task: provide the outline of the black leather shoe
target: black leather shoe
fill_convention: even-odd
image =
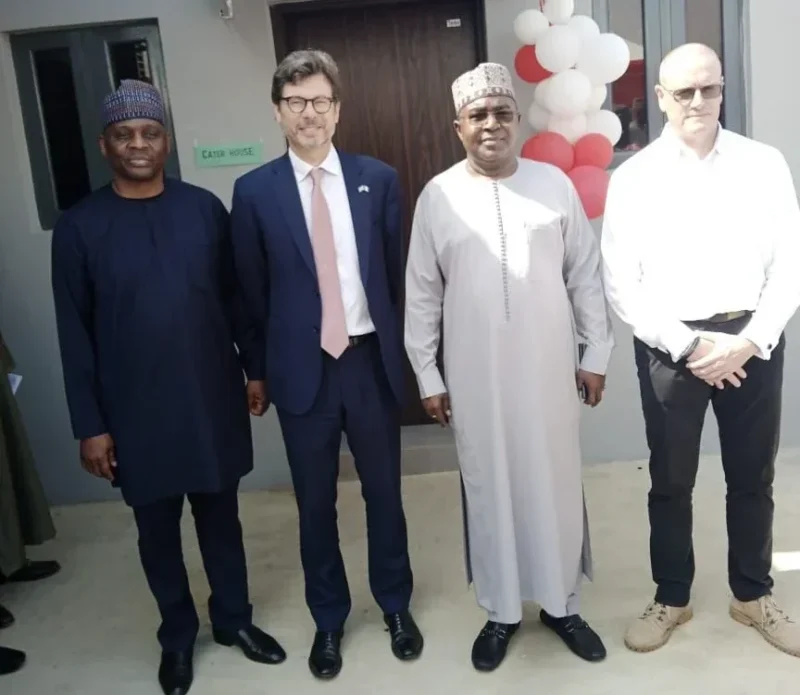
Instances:
[[[591,662],[602,661],[606,656],[606,650],[600,638],[579,615],[573,615],[562,618],[556,618],[541,610],[540,615],[541,621],[561,638],[571,651],[584,660]]]
[[[29,582],[36,581],[47,578],[59,572],[61,568],[58,562],[54,561],[28,561],[24,566],[9,576],[0,575],[0,583],[10,582]]]
[[[338,675],[342,667],[341,644],[343,632],[327,632],[317,631],[308,661],[312,674],[320,679],[331,679]]]
[[[472,652],[472,663],[477,670],[486,672],[495,670],[504,660],[510,641],[519,628],[519,623],[509,625],[488,621],[474,642]]]
[[[193,681],[193,656],[191,652],[163,652],[158,674],[159,682],[165,695],[186,695],[189,691]]]
[[[383,616],[390,633],[392,651],[398,659],[406,661],[419,657],[423,647],[424,641],[419,629],[409,611],[400,612]]]
[[[0,605],[0,629],[6,628],[12,625],[15,620],[13,614],[4,607],[5,606]]]
[[[0,675],[7,675],[20,670],[25,663],[26,659],[26,653],[17,650],[5,647],[0,647]]]
[[[217,630],[212,631],[213,637],[216,642],[224,646],[236,646],[240,648],[246,657],[252,661],[265,664],[278,664],[284,661],[287,655],[279,643],[271,636],[252,624],[233,635],[227,634]]]

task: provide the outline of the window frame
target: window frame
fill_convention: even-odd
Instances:
[[[30,165],[38,218],[42,231],[52,230],[63,211],[58,206],[55,178],[53,172],[34,62],[34,52],[51,48],[68,48],[70,56],[77,104],[91,190],[106,184],[111,178],[97,143],[101,130],[101,102],[114,83],[108,45],[112,43],[143,39],[148,42],[153,82],[163,95],[167,117],[167,129],[174,142],[175,136],[167,86],[162,47],[158,23],[153,20],[141,20],[129,23],[90,25],[80,27],[16,33],[11,35],[11,47]],[[181,175],[176,149],[174,145],[166,164],[166,174],[177,179]]]
[[[650,143],[660,134],[666,121],[655,99],[654,88],[658,81],[658,71],[662,59],[672,49],[686,42],[686,0],[641,0],[642,7],[648,135]],[[722,16],[721,21],[724,71],[725,79],[725,113],[726,129],[745,135],[749,132],[749,121],[747,80],[745,75],[748,65],[745,54],[746,44],[745,23],[747,0],[720,0]],[[614,0],[592,0],[592,15],[603,33],[610,31],[610,4]],[[610,168],[614,169],[636,152],[615,152]],[[611,89],[603,108],[611,108]]]

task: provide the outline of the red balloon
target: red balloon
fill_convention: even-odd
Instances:
[[[601,168],[593,166],[577,166],[567,174],[575,186],[587,216],[591,220],[598,218],[604,213],[606,198],[610,176],[608,172]]]
[[[515,69],[518,75],[523,81],[531,83],[538,83],[550,77],[552,73],[541,66],[536,55],[534,46],[530,45],[526,45],[519,49],[515,58]]]
[[[575,155],[575,166],[591,166],[606,169],[613,162],[614,150],[613,146],[606,137],[598,133],[590,133],[580,138],[574,145]]]
[[[566,173],[574,168],[575,153],[573,146],[564,136],[559,133],[548,131],[542,131],[528,139],[522,147],[521,156],[528,159],[547,163],[556,166]]]

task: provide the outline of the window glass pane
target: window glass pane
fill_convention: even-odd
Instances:
[[[33,55],[39,99],[41,106],[52,177],[58,209],[64,211],[89,193],[91,189],[81,126],[69,49],[65,47],[34,51]]]
[[[686,32],[687,42],[706,44],[716,51],[722,61],[723,57],[722,20],[722,0],[692,0],[686,3]],[[725,103],[724,98],[720,118],[721,124],[725,125]]]
[[[646,102],[650,95],[647,89],[644,59],[644,17],[642,0],[608,0],[609,18],[609,32],[617,34],[628,43],[631,55],[630,65],[623,76],[609,87],[611,108],[620,118],[623,128],[622,136],[614,148],[618,151],[632,151],[640,149],[649,143]]]
[[[108,47],[111,66],[115,87],[119,86],[120,81],[124,79],[136,79],[152,83],[152,74],[149,50],[148,44],[146,40],[129,41],[110,43]]]

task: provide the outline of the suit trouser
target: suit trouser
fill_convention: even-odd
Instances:
[[[413,580],[407,546],[407,530],[401,494],[399,410],[386,377],[377,340],[373,338],[347,350],[338,360],[325,354],[322,381],[317,399],[308,413],[297,416],[278,410],[299,511],[301,559],[305,577],[307,603],[318,630],[336,631],[342,628],[351,608],[351,599],[339,542],[337,523],[337,485],[342,431],[346,436],[361,483],[367,518],[369,581],[374,598],[385,614],[406,610],[410,601]]]
[[[148,584],[157,603],[162,621],[157,635],[163,651],[185,651],[193,648],[199,629],[199,621],[191,593],[183,556],[180,525],[185,497],[179,496],[133,509],[139,533],[139,548],[141,561]],[[234,488],[217,494],[189,494],[201,556],[211,591],[208,607],[213,628],[230,635],[251,624],[252,608],[249,602],[245,553],[238,511],[238,489]]]
[[[635,338],[635,351],[650,457],[651,488],[648,500],[652,576],[657,585],[656,600],[671,607],[688,605],[695,572],[695,562],[692,535],[693,522],[692,497],[698,466],[701,435],[708,403],[712,404],[718,423],[722,462],[727,488],[726,509],[728,540],[728,571],[730,588],[735,597],[742,601],[754,600],[770,593],[774,582],[771,578],[774,464],[779,445],[782,381],[785,343],[783,335],[768,361],[754,356],[744,366],[747,376],[739,389],[726,382],[724,390],[718,390],[693,375],[684,362],[676,364],[666,353],[651,348]],[[691,322],[692,328],[738,334],[747,323],[747,317],[723,323]]]

